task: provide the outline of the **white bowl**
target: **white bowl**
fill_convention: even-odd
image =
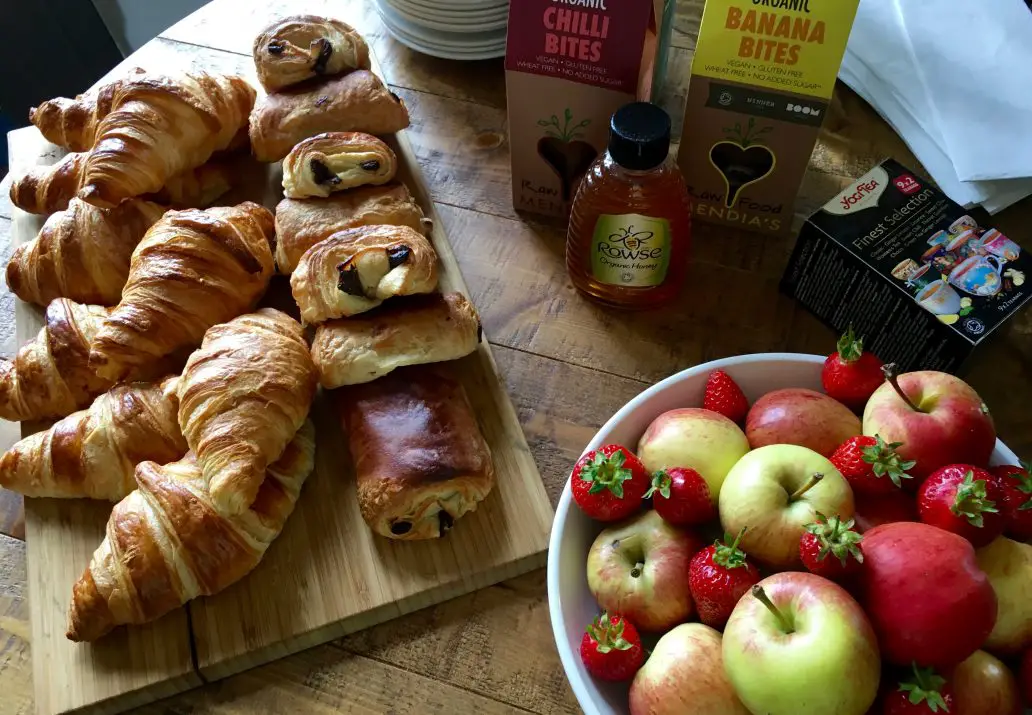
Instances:
[[[589,548],[604,525],[587,517],[574,505],[568,481],[559,500],[550,537],[547,571],[549,609],[553,633],[564,670],[579,704],[587,715],[621,715],[627,712],[628,685],[596,682],[586,671],[578,653],[584,629],[600,611],[588,588],[585,569]],[[773,389],[798,387],[822,390],[820,376],[824,356],[784,353],[765,353],[728,358],[703,364],[678,373],[645,390],[619,410],[590,441],[584,452],[615,442],[634,450],[640,437],[654,418],[666,411],[681,407],[701,406],[706,379],[713,370],[724,369],[740,385],[751,402]],[[1017,463],[1017,456],[998,441],[991,463]]]

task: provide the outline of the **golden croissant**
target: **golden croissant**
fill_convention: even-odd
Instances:
[[[117,382],[137,375],[138,371],[158,358],[199,344],[208,328],[250,310],[264,293],[274,269],[270,245],[273,235],[273,216],[267,209],[249,201],[234,207],[218,207],[205,210],[168,211],[147,233],[133,253],[127,280],[120,301],[98,330],[90,348],[89,364],[101,377]]]
[[[354,315],[374,308],[392,296],[413,295],[433,292],[437,285],[437,256],[431,244],[423,235],[406,226],[375,225],[358,227],[338,232],[310,248],[302,257],[290,280],[292,293],[305,323],[316,324],[331,319]]]
[[[49,214],[66,209],[69,202],[78,192],[82,173],[87,156],[85,152],[67,154],[58,163],[47,166],[35,166],[19,177],[13,180],[9,192],[10,200],[14,206],[33,214]]]
[[[30,213],[45,215],[66,209],[81,187],[81,181],[88,153],[68,153],[59,163],[48,166],[36,166],[11,183],[10,198],[14,205]],[[175,208],[203,208],[212,204],[238,181],[241,170],[229,157],[220,156],[198,167],[188,169],[170,178],[160,190],[152,194],[147,194],[142,197]]]
[[[65,297],[81,303],[112,305],[118,303],[129,272],[130,260],[134,250],[149,228],[166,212],[163,206],[140,199],[129,200],[112,209],[103,209],[73,198],[67,209],[50,216],[35,239],[19,246],[14,252],[6,268],[6,279],[11,291],[24,301],[45,306],[57,297]]]
[[[344,22],[310,15],[299,15],[276,20],[256,37],[252,52],[259,80],[267,92],[273,92],[315,77],[335,75],[355,69],[368,69],[370,64],[368,47],[360,34]]]
[[[116,95],[125,83],[144,74],[144,69],[132,68],[126,77],[108,83],[79,95],[73,99],[61,97],[46,101],[31,109],[29,117],[31,123],[36,126],[48,141],[75,152],[85,152],[93,146],[97,128],[102,119],[112,110]]]
[[[268,467],[253,507],[236,516],[222,514],[213,504],[207,482],[192,452],[165,466],[143,461],[136,469],[137,489],[114,507],[106,527],[106,535],[73,590],[66,636],[73,641],[94,641],[119,625],[145,623],[158,618],[199,596],[215,594],[243,577],[258,564],[271,542],[279,535],[296,502],[304,482],[314,467],[315,431],[311,422],[305,422],[276,462]]]
[[[112,110],[98,125],[96,139],[86,163],[79,197],[98,206],[110,207],[128,198],[158,191],[176,174],[205,163],[214,152],[227,148],[237,137],[238,131],[245,125],[255,98],[255,90],[240,77],[195,72],[176,76],[146,75],[127,81],[116,95]]]
[[[300,325],[293,319],[278,310],[266,308],[209,329],[200,348],[190,356],[179,384],[179,421],[190,449],[194,452],[208,482],[213,504],[224,514],[242,514],[256,497],[267,465],[275,461],[307,416],[316,390],[316,371]]]
[[[134,469],[139,462],[150,461],[162,464],[181,458],[188,450],[177,421],[178,398],[176,392],[177,377],[170,377],[160,383],[137,383],[116,386],[96,399],[89,408],[69,415],[46,430],[22,439],[0,458],[0,486],[33,497],[84,498],[118,501],[135,489]]]
[[[23,421],[65,416],[90,404],[93,398],[110,388],[112,383],[95,375],[88,367],[89,346],[109,309],[93,305],[82,305],[66,299],[57,299],[46,309],[44,326],[33,340],[21,347],[13,361],[0,360],[0,418],[13,421]]]

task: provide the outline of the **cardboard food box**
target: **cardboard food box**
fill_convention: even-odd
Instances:
[[[694,214],[698,219],[783,235],[791,229],[794,202],[830,100],[859,0],[707,0],[692,68],[678,160],[693,199]]]
[[[610,116],[620,107],[636,100],[648,100],[664,75],[674,0],[520,0],[510,5],[505,67],[514,208],[557,217],[567,216],[581,178],[597,156],[607,149]]]
[[[956,370],[977,346],[1032,297],[1032,259],[1019,245],[994,228],[980,226],[963,208],[897,162],[889,159],[855,182],[812,215],[804,225],[780,287],[839,333],[851,325],[865,338],[865,346],[886,361],[897,362],[904,369]]]

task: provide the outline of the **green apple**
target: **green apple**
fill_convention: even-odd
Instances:
[[[701,623],[689,623],[676,626],[659,640],[648,659],[636,675],[630,688],[629,705],[631,715],[682,715],[687,712],[696,715],[750,715],[739,699],[726,675],[722,657],[721,633]]]
[[[977,564],[987,576],[997,598],[997,618],[992,631],[982,647],[988,651],[1005,655],[1015,655],[1032,646],[1032,545],[1018,542],[1001,536],[988,545],[976,551]]]
[[[738,602],[724,631],[722,650],[726,672],[743,704],[755,715],[864,715],[875,700],[879,685],[881,665],[876,636],[861,607],[844,589],[827,579],[806,572],[785,572],[765,578]]]
[[[800,566],[799,543],[807,525],[815,521],[818,511],[827,516],[837,515],[846,520],[854,516],[853,493],[846,480],[827,458],[805,447],[794,445],[770,445],[752,451],[740,459],[727,475],[719,496],[719,515],[724,532],[734,534],[746,528],[740,547],[751,556],[774,569],[786,569]]]
[[[714,411],[698,408],[681,408],[662,413],[651,423],[640,440],[636,454],[650,472],[673,467],[693,468],[705,479],[712,501],[716,503],[723,482],[729,470],[750,448],[746,435],[733,421]]]

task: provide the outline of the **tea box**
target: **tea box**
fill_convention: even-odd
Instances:
[[[782,291],[793,297],[836,331],[843,331],[850,325],[865,338],[865,346],[885,360],[897,362],[903,369],[957,370],[972,351],[1032,297],[1032,261],[1019,245],[994,228],[981,225],[935,187],[895,161],[889,159],[856,181],[812,215],[805,223],[781,283]]]
[[[775,234],[786,234],[791,228],[795,198],[828,107],[859,0],[707,0],[691,71],[678,161],[693,199],[695,218]]]

